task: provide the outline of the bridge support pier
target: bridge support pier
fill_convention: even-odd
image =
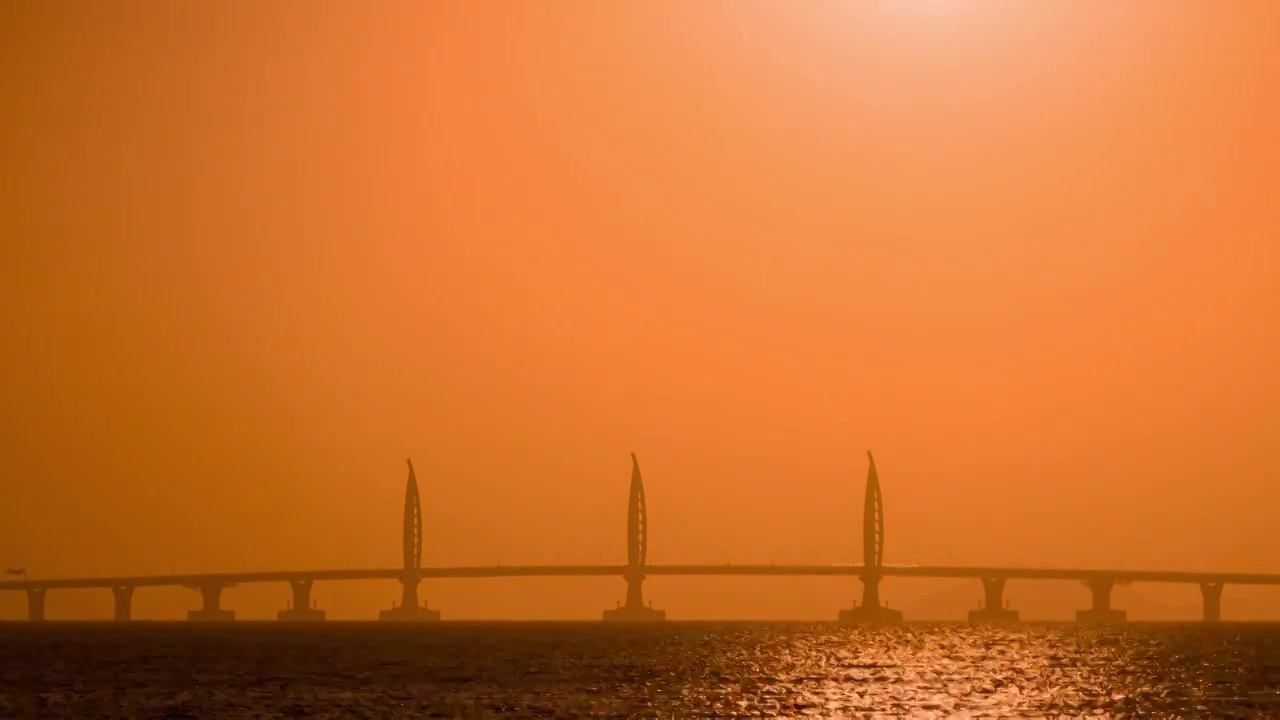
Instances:
[[[614,609],[607,609],[603,611],[603,620],[607,622],[658,622],[666,620],[665,611],[645,605],[642,594],[643,572],[638,570],[629,570],[626,576],[627,588],[627,595],[625,603]]]
[[[863,597],[861,606],[857,605],[849,609],[840,610],[838,617],[840,623],[852,624],[859,623],[886,624],[895,624],[904,622],[903,613],[899,610],[889,608],[886,603],[881,603],[879,593],[879,585],[881,578],[877,573],[861,576],[863,587]]]
[[[379,619],[383,621],[412,622],[429,622],[438,621],[442,618],[440,611],[428,608],[425,601],[419,604],[417,589],[420,579],[417,575],[410,575],[401,579],[403,591],[400,605],[380,612]]]
[[[39,622],[45,620],[45,600],[47,589],[43,588],[29,588],[26,590],[28,601],[28,621]]]
[[[233,610],[228,610],[220,608],[220,595],[225,586],[220,583],[210,583],[193,588],[201,592],[203,605],[201,609],[188,611],[188,620],[199,622],[228,622],[235,620],[235,614]]]
[[[1202,582],[1200,586],[1204,602],[1203,615],[1204,622],[1217,622],[1221,621],[1221,598],[1224,585],[1221,583]]]
[[[114,620],[118,622],[126,622],[131,620],[131,601],[134,590],[133,586],[120,586],[111,588],[114,598]]]
[[[1003,598],[1003,593],[1007,578],[999,577],[991,578],[982,578],[985,599],[979,609],[969,611],[969,622],[974,623],[988,623],[1019,622],[1019,612],[1008,608]]]
[[[291,606],[278,612],[278,621],[305,622],[325,621],[326,617],[326,612],[315,607],[311,597],[311,592],[314,580],[309,579],[302,580],[290,580],[293,598]]]
[[[1111,608],[1111,592],[1115,584],[1115,580],[1110,578],[1103,578],[1085,581],[1085,585],[1090,588],[1092,599],[1092,605],[1090,609],[1077,611],[1077,621],[1082,623],[1101,624],[1124,623],[1127,618],[1127,613],[1122,610]]]

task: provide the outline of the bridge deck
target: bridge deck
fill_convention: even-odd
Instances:
[[[884,565],[873,570],[883,577],[1031,579],[1084,581],[1108,578],[1118,582],[1201,583],[1280,585],[1280,574],[1092,569],[994,567],[943,567]],[[0,590],[177,586],[184,587],[301,581],[398,580],[406,575],[402,569],[331,569],[327,570],[248,572],[116,577],[11,580],[0,582]],[[868,574],[868,567],[858,565],[647,565],[644,573],[649,576],[832,576],[855,577]],[[628,568],[624,565],[543,566],[463,566],[423,568],[417,574],[422,579],[613,576],[622,578]]]

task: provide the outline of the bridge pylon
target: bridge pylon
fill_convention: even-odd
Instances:
[[[385,621],[418,622],[439,621],[441,616],[439,611],[428,608],[425,602],[418,604],[418,585],[421,579],[422,544],[423,540],[421,502],[411,458],[407,461],[408,469],[404,508],[402,540],[403,555],[402,598],[400,605],[380,612],[379,619]]]
[[[864,495],[863,524],[863,562],[860,577],[863,587],[862,605],[839,611],[839,621],[843,623],[899,623],[903,621],[902,611],[890,608],[880,600],[879,587],[882,576],[884,541],[884,522],[883,501],[873,456],[868,450],[869,466]]]
[[[648,622],[665,620],[665,612],[645,605],[642,590],[647,560],[647,509],[641,473],[635,453],[631,453],[633,465],[628,504],[627,533],[628,562],[624,574],[627,585],[626,602],[615,609],[606,609],[603,613],[603,621],[615,621]]]

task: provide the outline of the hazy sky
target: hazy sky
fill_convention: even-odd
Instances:
[[[396,565],[406,456],[415,460],[426,510],[427,564],[624,562],[628,452],[638,452],[647,485],[654,562],[850,562],[857,556],[866,449],[875,451],[887,507],[888,561],[1280,571],[1280,373],[1280,3],[1269,0],[1138,2],[895,0],[856,2],[65,2],[14,0],[0,7],[0,320],[4,401],[0,405],[0,565],[25,565],[35,577]],[[831,617],[858,592],[855,581],[656,579],[645,594],[673,617]],[[592,617],[624,595],[622,580],[428,582],[422,592],[449,617]],[[335,617],[371,617],[400,594],[394,583],[319,584],[315,598]],[[284,585],[232,589],[224,599],[245,616],[271,616],[290,597]],[[200,601],[191,591],[139,591],[135,615],[175,618]],[[110,616],[109,592],[50,594],[50,616]],[[935,581],[889,581],[881,593],[894,604],[943,587]],[[25,599],[7,594],[0,615],[21,615]]]

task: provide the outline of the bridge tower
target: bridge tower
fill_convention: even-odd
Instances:
[[[403,572],[401,577],[402,589],[402,599],[400,605],[380,612],[380,619],[392,621],[432,621],[440,619],[440,611],[427,608],[425,601],[419,605],[418,587],[421,577],[422,545],[423,539],[421,502],[412,461],[408,459],[408,476],[405,494],[402,534]]]
[[[863,528],[863,565],[867,568],[879,568],[883,565],[884,533],[883,503],[880,486],[872,454],[868,450],[869,468],[864,495]]]
[[[885,537],[883,502],[877,471],[872,454],[868,450],[869,468],[864,492],[863,525],[863,562],[860,576],[863,587],[862,605],[846,610],[841,610],[839,616],[840,622],[875,622],[884,623],[901,622],[903,618],[901,611],[890,609],[880,601],[879,584],[882,577],[883,556]]]
[[[628,560],[624,573],[627,584],[627,594],[625,603],[614,609],[605,610],[603,616],[604,621],[660,621],[665,619],[665,612],[645,606],[642,593],[642,589],[647,561],[647,509],[642,478],[636,455],[631,453],[633,467],[629,494],[627,524],[627,552]]]

